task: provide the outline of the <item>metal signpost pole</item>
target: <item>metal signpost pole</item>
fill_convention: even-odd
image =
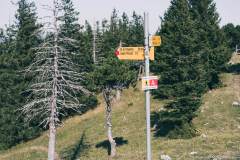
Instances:
[[[154,47],[160,46],[161,44],[161,37],[159,36],[155,36],[149,37],[149,17],[148,13],[144,13],[144,29],[145,47],[123,47],[120,45],[118,49],[115,51],[115,55],[117,56],[119,60],[145,60],[145,77],[142,77],[142,89],[145,90],[145,96],[146,116],[146,138],[147,156],[147,160],[151,160],[151,141],[150,122],[150,90],[153,89],[157,89],[158,87],[158,77],[156,76],[149,76],[150,69],[149,65],[149,61],[154,59]],[[150,48],[151,45],[151,50]]]
[[[146,114],[146,126],[147,144],[147,160],[151,160],[151,141],[150,124],[150,91],[148,88],[145,92]],[[149,42],[149,17],[148,13],[144,13],[144,24],[145,46],[145,76],[148,77],[149,75]]]

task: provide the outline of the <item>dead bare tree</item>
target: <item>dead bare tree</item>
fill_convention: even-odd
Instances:
[[[48,26],[46,27],[48,35],[45,41],[38,48],[34,48],[35,52],[35,57],[34,61],[26,70],[27,74],[32,74],[35,78],[35,80],[28,91],[29,95],[29,100],[27,104],[23,106],[21,110],[26,116],[29,121],[37,116],[44,120],[40,123],[45,125],[45,127],[49,127],[49,137],[48,156],[48,160],[55,160],[56,129],[57,125],[61,123],[59,117],[65,109],[72,109],[78,111],[83,105],[80,104],[79,100],[76,95],[81,92],[84,94],[89,94],[89,91],[78,83],[84,80],[84,75],[75,71],[76,66],[71,59],[71,54],[60,44],[67,43],[71,43],[75,41],[67,37],[60,38],[59,33],[59,23],[60,5],[58,0],[53,0],[53,8],[47,7],[52,11],[53,15],[53,22],[48,24]]]

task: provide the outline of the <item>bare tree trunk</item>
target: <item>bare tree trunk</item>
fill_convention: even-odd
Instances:
[[[142,77],[143,76],[145,71],[144,72],[144,67],[141,63],[140,65],[138,75],[137,81],[140,81]]]
[[[111,149],[110,155],[111,157],[115,157],[116,153],[116,143],[112,136],[112,129],[111,125],[108,125],[108,139],[110,143]]]
[[[52,122],[52,119],[49,125],[49,139],[48,154],[48,160],[55,160],[55,151],[56,135],[56,129],[54,119]]]
[[[108,88],[107,88],[103,90],[104,100],[105,98],[106,105],[105,110],[106,108],[106,120],[107,132],[108,140],[109,140],[111,149],[110,156],[113,157],[116,155],[116,143],[114,139],[113,140],[112,131],[112,124],[111,122],[112,114],[111,97],[111,90]]]
[[[56,134],[56,120],[55,118],[57,117],[56,112],[57,102],[58,86],[57,88],[59,74],[58,65],[58,34],[57,17],[57,0],[55,0],[53,1],[54,5],[54,11],[53,9],[54,20],[54,72],[52,94],[52,100],[50,117],[49,126],[49,141],[48,156],[48,160],[55,160],[55,152]]]
[[[56,136],[56,127],[55,120],[56,112],[56,108],[57,102],[56,104],[57,92],[57,88],[56,84],[54,85],[53,86],[53,93],[52,97],[51,110],[49,122],[49,138],[48,155],[48,160],[55,160],[55,152]],[[54,77],[55,80],[53,81],[56,81],[56,77]]]

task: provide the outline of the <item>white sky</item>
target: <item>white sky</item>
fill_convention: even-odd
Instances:
[[[144,10],[145,11],[149,12],[150,18],[150,23],[151,27],[150,29],[152,33],[155,32],[160,24],[159,16],[163,16],[164,12],[166,11],[170,4],[170,0],[73,0],[75,7],[80,13],[79,18],[82,25],[86,19],[92,24],[95,20],[101,20],[106,17],[108,20],[114,7],[121,13],[124,11],[130,15],[135,10],[139,14],[143,14]],[[217,9],[219,13],[222,20],[220,25],[223,25],[230,22],[236,25],[240,23],[240,0],[215,0],[217,5]],[[14,21],[14,14],[16,11],[16,6],[13,5],[10,0],[0,0],[0,27],[4,27],[4,25]],[[52,0],[35,0],[38,10],[38,14],[40,18],[48,14],[45,10],[43,10],[41,6],[42,4],[46,5],[47,4],[51,6]],[[15,2],[18,0],[11,0]]]

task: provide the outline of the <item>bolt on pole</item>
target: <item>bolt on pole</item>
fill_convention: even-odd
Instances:
[[[150,91],[148,88],[145,92],[145,96],[146,114],[146,131],[147,149],[147,160],[151,160],[151,141],[150,124]],[[149,75],[150,70],[149,63],[149,30],[149,17],[148,13],[144,13],[144,27],[145,45],[145,76],[148,77]]]

